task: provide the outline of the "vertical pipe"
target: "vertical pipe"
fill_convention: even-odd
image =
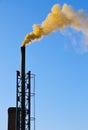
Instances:
[[[16,130],[19,130],[18,125],[19,127],[18,120],[18,86],[19,88],[18,83],[18,78],[20,74],[19,73],[21,72],[17,71],[16,73],[17,77],[16,82]]]
[[[20,125],[20,130],[25,130],[25,46],[22,46],[21,49],[21,105],[20,118],[20,122],[21,120]]]
[[[35,74],[34,76],[34,130],[35,130]]]
[[[31,130],[31,71],[29,71],[28,74],[28,94],[29,92],[28,98],[28,102],[29,100],[28,105],[28,112],[29,110],[28,114],[29,112],[28,121],[29,121],[28,126],[28,130]]]

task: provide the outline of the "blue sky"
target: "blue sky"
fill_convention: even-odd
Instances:
[[[67,34],[63,34],[59,31],[51,34],[45,37],[39,41],[37,41],[26,47],[26,71],[31,70],[36,76],[36,130],[88,130],[88,52],[81,51],[83,46],[80,46],[81,42],[83,43],[82,35],[69,29],[70,33],[72,33],[72,38]],[[12,106],[15,106],[16,102],[16,70],[20,70],[20,47],[23,40],[26,34],[32,31],[32,24],[41,24],[44,19],[45,21],[46,15],[50,12],[53,5],[58,3],[58,4],[62,5],[66,3],[72,6],[76,10],[82,9],[88,13],[88,2],[81,0],[77,1],[71,0],[30,0],[13,0],[15,1],[7,0],[0,0],[0,61],[1,59],[0,66],[0,114],[0,130],[7,130],[7,109]],[[76,41],[76,45],[72,44],[75,39]]]

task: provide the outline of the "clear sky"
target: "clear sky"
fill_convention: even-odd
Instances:
[[[86,49],[84,44],[88,45],[87,40],[83,39],[81,34],[71,29],[67,29],[69,30],[58,31],[51,34],[38,41],[26,46],[26,71],[31,70],[36,76],[36,130],[88,130],[88,52],[84,50]],[[23,0],[0,0],[0,114],[0,130],[7,130],[7,121],[8,123],[7,111],[9,107],[15,106],[16,102],[16,70],[20,70],[20,47],[23,40],[26,34],[32,31],[32,24],[41,24],[51,10],[52,6],[55,4],[60,4],[61,6],[65,3],[72,6],[76,10],[83,9],[88,14],[88,1],[82,0]]]

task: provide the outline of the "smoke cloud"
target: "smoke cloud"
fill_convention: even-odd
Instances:
[[[37,40],[51,33],[52,32],[57,31],[63,29],[67,27],[70,27],[78,31],[81,31],[84,35],[88,36],[88,19],[83,10],[82,9],[77,11],[74,11],[72,7],[66,4],[64,4],[61,8],[59,4],[57,4],[53,6],[51,10],[51,13],[49,13],[45,20],[46,21],[43,21],[41,25],[38,25],[34,24],[33,27],[33,32],[30,33],[26,35],[26,36],[22,44],[22,46],[26,46],[25,45],[30,43],[34,41],[35,40]]]

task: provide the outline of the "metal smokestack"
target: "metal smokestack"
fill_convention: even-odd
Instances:
[[[25,46],[24,46],[22,47],[21,48],[21,74],[20,72],[21,76],[21,98],[20,101],[21,99],[21,104],[20,117],[20,130],[25,130]]]
[[[20,71],[17,71],[17,85],[16,83],[17,87],[16,100],[16,130],[24,130],[28,129],[26,130],[31,130],[32,127],[32,130],[34,126],[34,130],[35,130],[35,76],[33,73],[32,75],[30,70],[27,74],[25,71],[25,48],[26,48],[25,46],[21,46],[20,50],[21,52],[21,60]],[[31,112],[31,102],[34,101],[34,108]],[[32,117],[32,121],[34,121],[34,123],[31,127],[31,115]],[[31,96],[33,96],[34,98],[34,100],[32,100]],[[31,82],[34,82],[34,83],[31,84]],[[34,109],[34,113],[33,115],[33,111]],[[32,81],[31,79],[32,77]]]

